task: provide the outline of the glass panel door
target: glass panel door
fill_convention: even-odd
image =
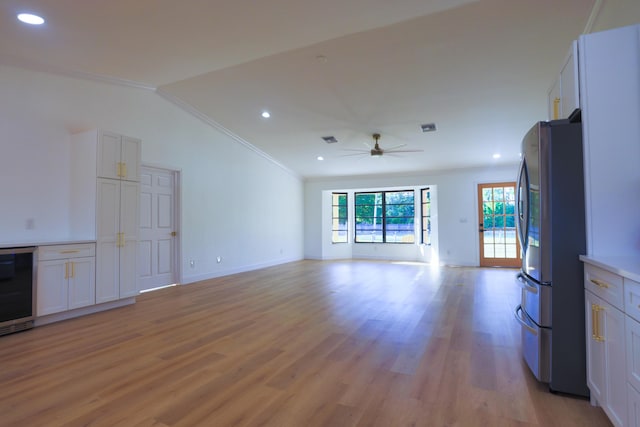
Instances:
[[[478,184],[479,231],[480,235],[479,241],[480,245],[480,266],[517,267],[521,265],[520,245],[516,233],[516,186],[515,182]]]

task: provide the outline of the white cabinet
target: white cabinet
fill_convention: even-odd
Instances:
[[[624,313],[607,302],[588,291],[585,291],[587,336],[587,382],[591,393],[592,403],[599,403],[615,426],[626,426],[627,408],[625,337],[625,318]]]
[[[587,252],[590,256],[604,256],[612,254],[639,254],[638,243],[640,239],[640,222],[637,215],[640,210],[640,197],[637,197],[640,178],[640,168],[638,164],[640,157],[640,83],[640,24],[581,36],[579,40],[580,92],[582,111],[585,185]]]
[[[548,120],[555,120],[560,118],[560,109],[561,97],[560,78],[559,75],[549,90],[548,95]]]
[[[101,178],[97,179],[97,238],[96,297],[96,303],[102,303],[137,295],[137,249],[139,212],[139,183]]]
[[[587,342],[587,378],[592,404],[600,404],[613,424],[617,426],[640,426],[640,337],[640,256],[624,257],[602,257],[580,256],[585,265],[586,334]]]
[[[77,244],[75,245],[62,245],[42,246],[38,248],[37,275],[37,315],[42,316],[95,304],[95,246],[91,244]]]
[[[137,249],[139,214],[139,180],[141,141],[136,139],[101,130],[96,130],[73,135],[71,148],[72,158],[72,190],[71,229],[74,239],[96,239],[96,303],[104,303],[137,295]]]
[[[628,394],[627,396],[628,400],[627,402],[628,408],[628,425],[634,427],[640,427],[640,394],[635,388],[629,385],[627,390]]]
[[[132,181],[139,181],[139,169],[141,149],[141,141],[137,139],[132,138],[105,131],[100,131],[96,133],[97,153],[97,176],[106,178],[127,180]]]
[[[549,112],[549,120],[568,118],[576,109],[580,108],[580,101],[578,55],[578,42],[574,41],[564,61],[559,74],[548,92]]]

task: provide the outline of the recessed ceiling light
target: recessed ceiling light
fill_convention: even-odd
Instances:
[[[44,23],[46,21],[41,17],[33,14],[25,13],[21,13],[17,15],[18,20],[19,20],[24,23],[32,25],[40,25]]]
[[[492,157],[495,159],[499,159],[501,156],[502,155],[498,153],[494,153]]]
[[[318,156],[317,159],[319,161],[323,161],[324,159],[324,157],[320,156]]]
[[[267,111],[263,111],[261,114],[262,117],[265,118],[270,118],[271,116],[269,112]]]

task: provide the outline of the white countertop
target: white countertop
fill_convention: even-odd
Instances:
[[[582,261],[604,269],[629,279],[640,282],[640,253],[639,255],[625,256],[592,256],[580,255],[580,260]]]
[[[32,241],[8,242],[0,242],[0,249],[25,247],[40,246],[56,245],[71,244],[95,243],[95,240],[65,240],[57,241],[36,240]]]

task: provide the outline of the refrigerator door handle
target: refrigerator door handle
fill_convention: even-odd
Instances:
[[[528,174],[526,162],[526,159],[523,158],[519,169],[517,178],[516,203],[516,207],[518,215],[518,221],[516,222],[516,226],[523,249],[526,247],[526,243],[528,236],[528,230],[529,226],[528,213],[529,206],[528,205],[528,193],[529,189]],[[523,194],[523,189],[526,194]]]
[[[526,329],[535,336],[537,336],[539,332],[526,321],[528,320],[524,318],[524,314],[521,305],[518,305],[514,311],[514,316],[517,321]]]
[[[517,279],[519,283],[523,289],[534,294],[538,294],[538,288],[534,286],[529,285],[528,281],[522,273],[518,273],[517,275]]]

